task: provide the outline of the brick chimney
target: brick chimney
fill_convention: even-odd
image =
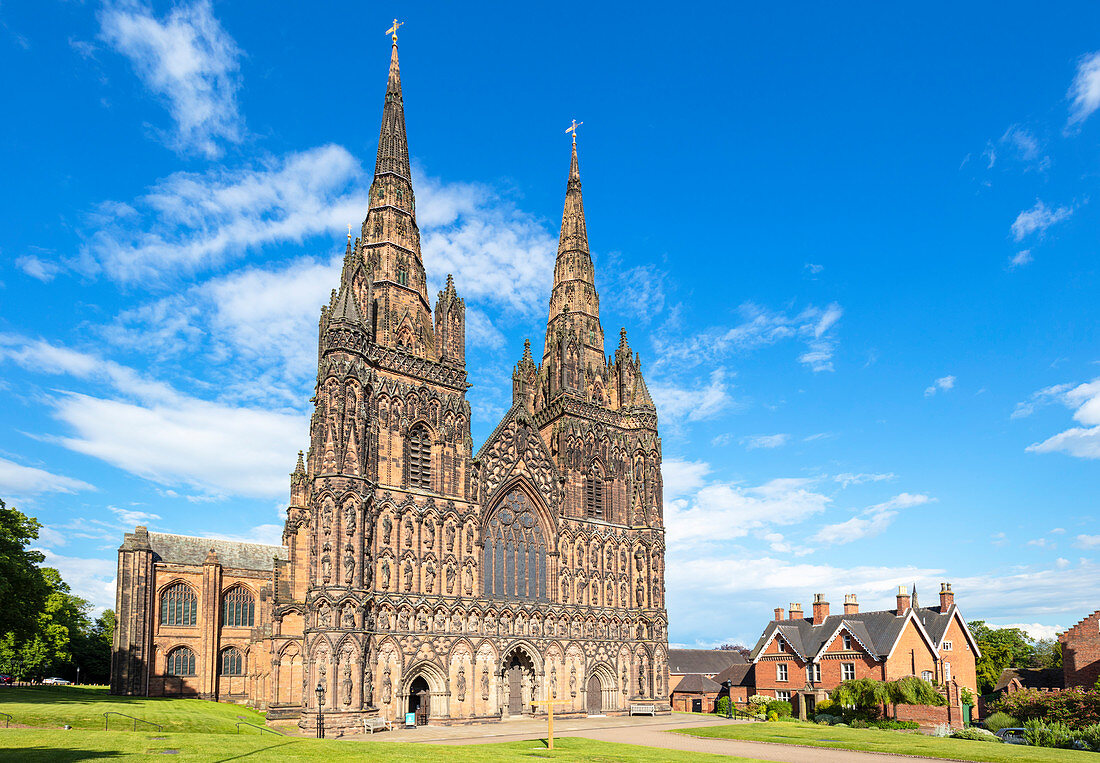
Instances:
[[[823,593],[814,594],[813,611],[813,625],[820,625],[829,615],[829,603],[825,601]]]
[[[851,615],[858,614],[859,610],[859,607],[856,594],[852,593],[850,594],[846,594],[844,600],[844,615]]]
[[[775,615],[774,620],[778,622],[785,620],[785,611],[782,607],[777,607],[774,611]]]
[[[954,595],[950,583],[946,583],[941,583],[941,590],[939,595],[940,601],[940,612],[945,613],[954,605]]]
[[[801,603],[791,603],[789,609],[789,619],[794,620],[803,619],[803,613]]]
[[[905,614],[910,608],[910,597],[905,586],[899,586],[897,597],[897,615],[900,616]]]

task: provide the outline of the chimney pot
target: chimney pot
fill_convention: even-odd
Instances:
[[[954,603],[954,595],[950,583],[943,583],[941,586],[941,590],[939,595],[940,601],[940,612],[947,612]]]
[[[803,618],[803,612],[801,603],[791,603],[789,609],[789,619],[794,620]]]
[[[858,614],[859,610],[859,607],[856,594],[853,593],[845,595],[844,608],[844,614],[847,615]]]
[[[900,616],[905,614],[910,608],[910,597],[905,586],[899,586],[897,596],[897,615]]]
[[[777,607],[774,611],[775,617],[775,621],[778,622],[785,620],[785,611],[782,607]]]
[[[813,605],[813,625],[821,625],[829,615],[829,604],[825,599],[823,593],[815,594]]]

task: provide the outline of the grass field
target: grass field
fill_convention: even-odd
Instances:
[[[350,741],[291,738],[183,733],[164,734],[137,732],[72,731],[0,729],[0,761],[41,762],[57,763],[72,761],[166,759],[192,762],[285,760],[290,761],[329,761],[362,760],[403,761],[445,759],[450,763],[479,763],[485,761],[505,761],[528,758],[603,763],[630,761],[645,763],[704,761],[733,761],[743,763],[763,763],[745,759],[610,743],[577,738],[557,738],[552,752],[540,741],[461,746],[446,746],[377,741]]]
[[[671,732],[694,736],[804,745],[876,752],[896,753],[991,763],[1011,763],[1027,761],[1036,763],[1076,761],[1080,763],[1100,759],[1096,753],[951,739],[937,738],[914,732],[843,728],[799,722],[771,722],[763,723],[684,729]]]
[[[262,726],[265,718],[262,714],[243,706],[211,702],[197,699],[177,699],[110,696],[105,687],[78,687],[36,688],[0,687],[0,712],[11,714],[13,725],[57,729],[67,724],[76,729],[104,729],[104,712],[114,711],[163,725],[163,731],[187,732],[236,733],[235,723],[242,719]],[[132,721],[112,715],[109,728],[133,728]]]

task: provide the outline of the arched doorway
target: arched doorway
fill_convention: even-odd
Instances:
[[[603,710],[602,703],[602,685],[597,675],[593,674],[589,679],[587,685],[587,711],[589,715],[601,715]]]
[[[415,714],[417,725],[427,725],[430,707],[430,691],[428,683],[423,676],[419,676],[411,683],[409,691],[407,712]]]
[[[532,693],[534,686],[534,666],[529,656],[522,649],[516,649],[505,659],[503,673],[505,689],[507,693],[507,702],[508,714],[513,716],[525,713],[533,698]]]

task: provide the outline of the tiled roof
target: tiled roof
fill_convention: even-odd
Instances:
[[[198,537],[156,533],[150,532],[148,536],[150,546],[160,561],[181,564],[201,566],[212,548],[216,554],[220,564],[225,567],[254,570],[273,570],[275,559],[288,560],[288,551],[285,547]]]
[[[1064,674],[1062,668],[1009,668],[1002,671],[994,690],[999,691],[1004,689],[1016,678],[1024,688],[1034,688],[1045,689],[1064,688]]]
[[[723,689],[720,684],[704,675],[696,673],[691,673],[684,676],[676,686],[672,693],[708,693],[719,692]]]
[[[714,675],[734,664],[743,664],[747,662],[740,653],[732,650],[669,649],[668,654],[669,672],[673,674],[685,674],[696,673],[706,675]]]
[[[716,683],[721,684],[728,680],[736,686],[748,685],[746,684],[753,666],[747,662],[743,664],[734,664],[712,678]]]

